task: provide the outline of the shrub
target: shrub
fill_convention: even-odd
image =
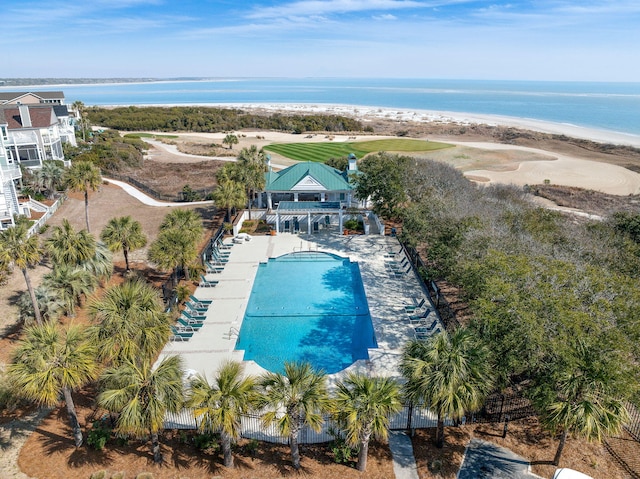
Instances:
[[[87,444],[91,447],[96,450],[102,450],[105,446],[107,441],[111,435],[111,430],[104,421],[100,420],[94,422],[92,428],[89,432],[87,438]]]
[[[363,224],[356,219],[350,219],[345,221],[343,225],[345,229],[354,230],[363,230],[364,228]]]
[[[154,477],[153,473],[145,472],[138,474],[135,479],[154,479]]]
[[[102,471],[98,471],[91,474],[90,479],[107,479],[107,474],[106,470],[100,470]]]
[[[202,433],[194,436],[194,444],[196,448],[202,451],[213,453],[219,448],[219,443],[218,445],[219,438],[217,434],[207,433]]]
[[[351,462],[353,458],[357,451],[353,448],[348,445],[344,439],[336,436],[330,444],[330,446],[334,456],[334,461],[339,464],[345,464]]]
[[[251,439],[244,447],[247,453],[253,457],[255,457],[259,448],[259,441],[255,439]]]
[[[7,409],[15,405],[16,401],[15,394],[12,387],[11,388],[11,383],[4,370],[0,369],[0,411]]]

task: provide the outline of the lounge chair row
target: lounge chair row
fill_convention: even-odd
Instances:
[[[421,298],[412,298],[412,304],[405,304],[404,306],[405,312],[409,314],[409,320],[414,329],[415,336],[419,339],[426,339],[432,335],[440,332],[439,320],[436,318],[428,325],[428,319],[432,311],[430,303],[423,297]]]
[[[188,341],[193,335],[197,331],[204,325],[208,308],[212,304],[212,300],[202,300],[190,295],[190,301],[185,304],[185,308],[182,312],[175,325],[171,327],[171,332],[170,341]]]
[[[229,244],[223,243],[220,239],[212,243],[207,253],[207,260],[205,261],[205,265],[207,273],[221,273],[224,269],[226,263],[228,263],[231,252],[229,250],[232,248],[233,244]],[[201,284],[202,287],[212,286],[212,284],[207,284],[208,282],[202,278],[203,280]]]
[[[200,275],[201,280],[199,284],[200,287],[214,287],[218,285],[219,281],[217,280],[207,280],[205,276],[204,275]]]
[[[412,268],[411,264],[407,261],[397,265],[392,265],[386,264],[387,273],[388,272],[392,278],[401,278],[405,276],[410,272],[411,272]]]

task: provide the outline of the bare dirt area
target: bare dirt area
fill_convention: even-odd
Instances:
[[[89,198],[89,214],[91,231],[97,236],[111,218],[130,215],[141,224],[148,241],[147,247],[130,252],[130,260],[134,268],[151,270],[146,258],[148,246],[156,237],[163,218],[173,207],[156,207],[144,205],[116,186],[104,183],[97,192],[91,192]],[[26,289],[24,278],[21,272],[16,270],[10,276],[7,284],[0,289],[0,365],[8,360],[10,353],[19,337],[21,326],[18,322],[18,310],[16,304],[17,299]],[[68,219],[76,229],[86,228],[85,219],[84,199],[82,195],[72,193],[65,202],[47,223],[51,227],[61,224],[63,219]],[[202,215],[205,228],[210,231],[219,226],[220,218],[215,218],[215,209],[213,204],[199,205],[190,205],[186,203],[182,208],[194,209]],[[43,275],[50,271],[50,267],[44,262],[28,272],[35,288],[41,283]],[[122,253],[114,255],[114,262],[123,261]]]
[[[102,451],[96,451],[86,446],[75,449],[66,414],[62,409],[49,415],[32,434],[20,452],[19,461],[20,469],[31,477],[39,479],[88,479],[94,472],[105,470],[111,475],[121,471],[127,472],[125,478],[135,478],[137,474],[148,472],[153,474],[153,479],[210,479],[214,477],[229,479],[273,479],[283,477],[304,477],[328,479],[346,479],[355,478],[388,479],[394,477],[392,462],[388,446],[380,444],[371,444],[367,471],[364,475],[355,470],[355,461],[345,464],[336,464],[330,447],[326,444],[312,445],[301,445],[301,471],[295,471],[291,465],[288,446],[241,440],[234,451],[235,469],[224,468],[220,451],[200,450],[194,446],[193,432],[166,431],[161,440],[161,448],[164,460],[163,465],[154,465],[148,443],[131,440],[126,443],[110,441]],[[79,399],[79,415],[83,424],[90,423],[96,417],[92,410],[90,396]]]
[[[39,479],[87,479],[94,472],[105,470],[112,474],[123,470],[131,479],[141,472],[152,472],[154,479],[208,479],[215,477],[234,479],[248,478],[265,479],[284,477],[336,478],[345,479],[354,478],[386,479],[394,477],[390,452],[385,444],[373,443],[370,448],[367,470],[363,475],[357,472],[354,461],[344,464],[337,464],[329,444],[301,445],[302,469],[297,472],[290,466],[289,446],[241,440],[234,450],[236,469],[224,469],[220,451],[201,451],[194,446],[193,432],[166,431],[161,438],[164,461],[163,465],[154,465],[148,442],[131,440],[125,443],[111,440],[102,451],[96,451],[86,446],[76,449],[73,444],[65,410],[61,408],[51,413],[33,432],[20,452],[19,459],[20,469],[31,477]],[[511,450],[532,462],[532,471],[542,477],[551,478],[555,469],[551,464],[558,442],[541,430],[535,418],[509,422],[507,438],[502,438],[503,424],[469,424],[458,427],[446,427],[445,447],[440,449],[434,446],[435,429],[417,430],[412,439],[420,479],[454,479],[462,463],[465,449],[471,438],[479,438]],[[569,467],[583,472],[596,479],[625,479],[629,477],[602,445],[569,438],[562,457],[560,467]],[[99,415],[92,408],[91,395],[78,398],[79,414],[82,425],[90,425]],[[638,443],[620,438],[611,441],[624,441],[624,453],[629,458],[638,457],[640,450]]]

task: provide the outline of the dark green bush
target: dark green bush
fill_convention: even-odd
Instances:
[[[330,444],[331,449],[334,456],[334,461],[339,464],[345,464],[351,462],[356,454],[357,454],[357,450],[349,446],[344,439],[336,436]]]
[[[103,450],[107,442],[111,435],[111,429],[106,425],[105,421],[100,420],[94,422],[92,427],[88,434],[87,439],[87,444],[91,447],[96,450]]]
[[[202,451],[214,452],[219,449],[219,437],[217,434],[209,433],[202,433],[194,436],[194,444],[196,448]]]
[[[343,225],[345,229],[354,230],[362,230],[364,229],[363,224],[356,219],[350,219],[345,221]]]

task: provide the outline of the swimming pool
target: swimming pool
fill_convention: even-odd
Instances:
[[[341,371],[358,359],[368,359],[368,348],[376,348],[377,345],[358,264],[337,255],[318,252],[300,252],[279,256],[259,265],[235,350],[244,350],[244,360],[253,360],[266,370],[282,373],[284,361],[305,361],[329,374]]]

